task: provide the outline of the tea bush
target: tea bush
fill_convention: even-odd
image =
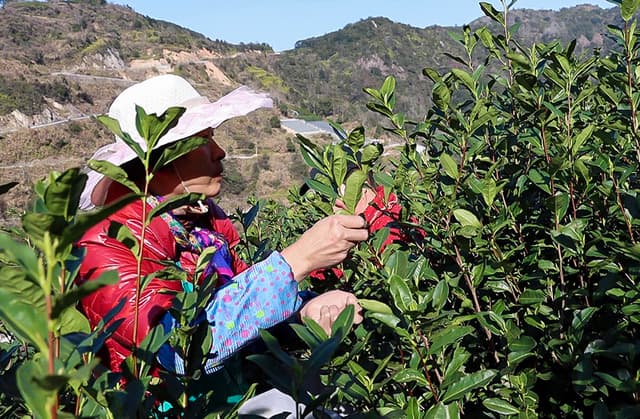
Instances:
[[[385,161],[381,144],[367,144],[362,127],[347,133],[345,143],[319,146],[300,136],[302,157],[315,172],[306,195],[292,189],[289,206],[260,200],[249,211],[234,214],[244,233],[239,249],[247,261],[261,260],[269,250],[287,245],[309,225],[332,210],[332,202],[340,196],[351,212],[370,174],[402,203],[401,223],[410,239],[381,248],[389,229],[378,231],[340,266],[345,276],[338,282],[306,283],[311,290],[339,287],[355,292],[365,310],[365,321],[349,333],[351,311],[344,312],[330,337],[311,322],[291,326],[308,349],[289,353],[267,331],[262,336],[270,352],[248,358],[264,369],[272,384],[313,408],[319,405],[357,417],[445,418],[452,417],[639,417],[640,305],[638,296],[640,203],[638,171],[640,148],[638,31],[634,17],[640,1],[618,1],[625,26],[608,28],[617,48],[608,56],[575,54],[575,44],[548,43],[524,48],[515,39],[517,26],[509,26],[506,2],[501,12],[486,2],[479,5],[487,16],[502,27],[503,33],[465,27],[457,37],[466,55],[452,58],[459,64],[444,74],[428,68],[423,72],[433,83],[432,105],[420,119],[412,120],[396,109],[395,79],[388,77],[380,88],[366,88],[369,109],[385,117],[385,129],[403,141],[401,156]],[[3,383],[15,374],[18,391],[1,393],[2,404],[38,417],[79,416],[122,417],[161,415],[154,402],[172,395],[173,409],[165,416],[235,415],[233,410],[216,414],[190,404],[190,384],[197,379],[199,334],[187,329],[168,337],[153,333],[125,366],[126,388],[115,373],[100,369],[95,354],[114,326],[91,331],[74,305],[81,296],[116,279],[114,274],[79,289],[72,285],[81,254],[71,245],[88,227],[124,203],[88,215],[75,212],[84,177],[76,168],[38,183],[35,209],[23,217],[23,229],[0,235],[0,333],[14,337],[0,343]],[[176,379],[148,376],[150,354],[166,339],[176,339],[192,361],[192,374]],[[163,117],[145,116],[149,141],[155,141],[179,115],[178,111]],[[195,309],[180,314],[194,319],[211,294],[207,288],[177,297],[178,303],[193,302]],[[303,383],[318,375],[325,386],[311,394]],[[166,156],[174,159],[199,143],[189,142]],[[116,168],[95,166],[115,178],[123,176]],[[119,129],[113,121],[102,119],[115,133]],[[127,241],[126,229],[113,232]],[[167,203],[177,206],[194,196]],[[130,199],[142,199],[144,190]]]
[[[395,80],[389,77],[380,89],[365,89],[372,99],[367,107],[388,118],[386,129],[405,141],[402,155],[383,171],[378,163],[372,169],[378,182],[397,195],[403,207],[404,226],[419,226],[426,234],[378,252],[386,231],[379,232],[342,266],[346,276],[340,285],[354,290],[368,310],[368,321],[357,329],[352,343],[325,369],[324,383],[337,389],[333,405],[400,417],[567,417],[638,417],[638,343],[639,202],[637,173],[640,154],[638,123],[638,52],[635,13],[638,3],[621,1],[624,28],[609,27],[609,34],[619,46],[609,57],[574,55],[575,42],[565,46],[556,43],[522,48],[513,38],[516,28],[507,24],[508,8],[500,12],[487,3],[480,3],[485,14],[505,29],[498,36],[483,28],[473,31],[467,26],[458,38],[467,55],[453,58],[461,65],[444,74],[428,68],[423,73],[433,81],[433,105],[422,119],[412,122],[395,109]],[[367,153],[361,136],[352,132],[346,144],[353,150],[345,157],[342,144],[319,148],[302,138],[306,161],[321,174],[308,184],[317,193],[315,199],[304,198],[286,218],[308,220],[306,213],[312,202],[321,210],[336,197],[344,177],[344,159],[360,164]],[[350,191],[347,177],[347,192],[354,201],[361,181]],[[487,67],[500,67],[500,71],[489,73]]]

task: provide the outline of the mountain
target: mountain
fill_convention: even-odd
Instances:
[[[368,114],[364,106],[367,98],[362,87],[379,87],[386,76],[392,73],[398,81],[397,89],[400,94],[398,108],[417,118],[429,103],[431,83],[422,74],[422,69],[428,67],[441,71],[460,65],[449,55],[465,56],[460,44],[452,38],[451,33],[462,33],[462,28],[434,26],[418,28],[392,21],[384,17],[371,17],[349,25],[340,30],[322,36],[299,41],[293,50],[276,55],[268,54],[239,58],[220,59],[220,66],[230,77],[248,83],[253,83],[278,79],[278,91],[285,102],[296,105],[299,112],[319,115],[341,121],[356,120],[371,124],[375,121],[373,115]],[[602,49],[603,54],[611,46],[605,35],[607,24],[623,25],[617,8],[603,9],[596,6],[582,5],[557,11],[516,9],[509,12],[509,23],[518,26],[515,38],[525,47],[537,42],[559,41],[565,44],[576,38],[578,52],[591,53],[595,49]],[[499,30],[488,17],[484,17],[468,24],[473,30],[486,25],[495,32]],[[273,90],[273,85],[264,82],[262,87]]]
[[[229,199],[227,207],[243,204],[249,194],[283,198],[289,186],[299,181],[306,171],[296,152],[292,135],[278,128],[277,117],[291,113],[334,119],[347,125],[361,123],[374,130],[368,135],[383,136],[383,131],[375,129],[377,119],[365,107],[367,99],[362,87],[378,87],[388,74],[398,79],[398,109],[413,117],[419,117],[428,106],[431,85],[422,74],[422,68],[429,67],[443,71],[459,64],[450,56],[462,55],[463,49],[454,38],[463,28],[434,26],[417,28],[380,17],[367,18],[325,35],[300,41],[293,50],[277,53],[267,44],[235,44],[212,39],[177,25],[140,15],[130,8],[97,0],[4,1],[0,2],[0,183],[21,182],[9,195],[0,198],[0,217],[14,218],[26,204],[32,182],[48,172],[82,164],[95,148],[111,140],[111,136],[92,119],[92,115],[106,112],[108,105],[121,90],[134,82],[155,74],[172,72],[190,79],[200,91],[215,99],[241,83],[269,91],[277,103],[277,108],[225,125],[216,136],[231,153],[227,168]],[[509,11],[509,21],[519,27],[515,37],[524,46],[557,39],[564,43],[576,38],[578,51],[591,54],[594,49],[608,50],[605,24],[621,24],[618,10],[583,5],[558,11],[516,10]],[[469,23],[472,29],[492,25],[487,17]],[[234,159],[234,153],[240,157],[256,153],[253,159]]]

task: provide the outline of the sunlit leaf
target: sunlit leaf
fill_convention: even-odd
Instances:
[[[0,288],[0,317],[5,325],[15,334],[33,345],[45,356],[49,352],[47,340],[48,333],[46,312],[33,305],[28,302],[16,298],[15,294]]]
[[[348,210],[350,214],[355,214],[355,209],[362,195],[362,190],[367,178],[367,176],[365,172],[361,170],[354,170],[347,178],[343,197],[343,201],[347,210]]]
[[[331,170],[335,184],[335,185],[339,186],[343,184],[347,173],[347,168],[348,164],[346,152],[341,144],[337,144],[332,147],[333,153],[332,157]]]
[[[440,162],[445,172],[450,178],[454,179],[458,179],[458,164],[454,161],[452,157],[447,154],[443,153],[440,157]]]
[[[81,174],[79,168],[72,168],[65,171],[52,182],[47,187],[44,194],[45,204],[51,213],[57,215],[62,216],[67,219],[74,215],[77,209],[83,189],[87,179],[87,175]]]
[[[368,311],[372,312],[388,314],[393,313],[390,307],[384,303],[379,301],[367,299],[358,299],[358,303],[362,306],[362,308]]]
[[[141,146],[135,141],[131,138],[130,133],[123,132],[119,123],[117,120],[106,115],[100,115],[95,118],[106,127],[113,133],[128,145],[134,152],[137,157],[143,162],[145,153]]]
[[[380,90],[380,92],[385,103],[389,103],[388,102],[394,94],[396,82],[394,77],[392,76],[388,76],[384,81]]]
[[[354,151],[357,150],[363,146],[365,142],[365,131],[363,126],[359,126],[352,130],[348,135],[346,142],[346,144],[350,146]]]
[[[460,326],[454,328],[448,329],[444,329],[434,334],[430,338],[431,342],[429,348],[429,353],[434,354],[446,347],[458,341],[464,337],[474,332],[476,330],[470,326]]]
[[[209,138],[194,136],[173,143],[163,148],[160,156],[151,170],[154,172],[188,153],[209,142]]]
[[[463,209],[455,209],[453,212],[454,217],[462,226],[469,227],[478,228],[482,228],[482,225],[475,215],[471,212],[467,210]]]
[[[484,387],[493,380],[497,373],[495,370],[481,370],[465,376],[458,381],[452,384],[446,391],[442,397],[442,402],[445,403],[452,401],[458,400],[467,395],[473,390],[477,388]]]
[[[113,164],[113,163],[103,160],[89,160],[88,167],[123,185],[133,192],[140,195],[142,192],[138,186],[128,178],[128,174],[119,166]]]
[[[406,368],[399,371],[394,375],[393,379],[400,383],[416,383],[427,388],[428,382],[425,376],[424,372],[419,371],[415,369],[410,368]]]
[[[394,303],[399,310],[404,311],[408,311],[414,302],[411,291],[403,278],[395,274],[390,277],[389,282],[390,293],[393,298]]]
[[[490,398],[482,401],[482,404],[490,410],[496,413],[508,416],[520,414],[520,410],[506,401],[501,399],[495,398]]]
[[[480,2],[479,4],[481,8],[485,15],[489,17],[493,20],[502,25],[504,24],[504,14],[496,10],[490,3],[486,2]]]
[[[426,411],[425,419],[460,419],[460,410],[457,403],[445,404],[441,402],[431,406],[427,412]]]
[[[621,0],[620,7],[620,12],[623,19],[627,22],[631,20],[638,9],[640,5],[640,0]]]

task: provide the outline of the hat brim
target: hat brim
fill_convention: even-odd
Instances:
[[[274,105],[272,101],[266,94],[255,92],[243,85],[214,102],[209,102],[186,108],[185,112],[180,118],[176,126],[167,132],[158,142],[155,148],[159,148],[192,136],[208,128],[216,128],[226,121],[233,118],[246,115],[251,112],[260,108],[270,108]],[[111,181],[102,174],[93,170],[88,170],[88,179],[80,200],[80,209],[87,210],[104,204]],[[120,139],[116,138],[115,142],[102,147],[93,154],[90,160],[102,160],[120,166],[133,160],[137,157],[134,151]]]

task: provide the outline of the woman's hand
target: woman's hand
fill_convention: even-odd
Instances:
[[[347,257],[349,250],[359,242],[368,239],[367,223],[362,217],[353,215],[333,215],[319,221],[302,235],[296,242],[280,252],[290,266],[296,281],[300,281],[314,270],[333,266],[341,262]]]
[[[362,313],[362,307],[358,304],[357,299],[353,294],[339,290],[334,290],[322,294],[308,301],[300,311],[301,318],[310,318],[318,323],[330,337],[331,333],[331,328],[339,315],[347,306],[354,305],[354,324],[358,324],[362,322],[363,318]]]

